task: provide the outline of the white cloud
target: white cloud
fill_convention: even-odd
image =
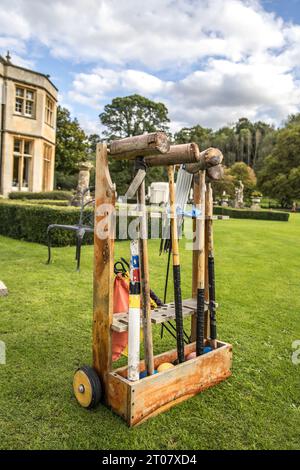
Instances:
[[[74,86],[70,98],[82,104],[88,104],[100,112],[104,104],[115,94],[124,95],[134,93],[141,93],[151,98],[163,101],[169,108],[171,120],[177,122],[179,127],[183,125],[189,126],[198,123],[208,126],[217,127],[236,120],[241,116],[245,116],[251,119],[260,119],[268,117],[271,122],[279,123],[290,113],[297,111],[300,100],[300,90],[292,75],[283,71],[281,66],[261,62],[257,64],[250,62],[235,63],[228,60],[212,59],[205,68],[191,73],[181,80],[173,81],[164,81],[144,72],[132,70],[94,69],[91,74],[78,74],[73,82]],[[173,123],[172,128],[179,128]]]
[[[96,68],[90,73],[80,73],[75,76],[72,89],[69,94],[69,98],[81,104],[87,105],[98,109],[103,100],[107,100],[108,95],[115,90],[123,90],[134,91],[141,94],[148,94],[152,95],[161,92],[166,85],[165,83],[153,75],[140,71],[131,69],[127,70],[116,71],[112,69]]]
[[[97,115],[94,116],[94,120],[93,118],[88,118],[85,114],[79,113],[77,116],[81,126],[88,135],[92,134],[96,134],[100,135],[102,133],[104,129],[101,124]]]
[[[102,61],[108,64],[125,65],[132,61],[155,70],[162,67],[186,66],[201,58],[213,55],[221,55],[232,60],[239,60],[246,54],[251,54],[268,48],[281,47],[284,42],[281,20],[275,18],[273,14],[266,13],[256,1],[228,0],[150,0],[146,3],[136,0],[128,0],[124,3],[117,0],[54,0],[47,3],[36,0],[2,0],[2,14],[0,14],[0,32],[4,35],[11,35],[25,39],[32,38],[47,46],[55,57],[70,58],[80,61]]]
[[[134,93],[139,93],[166,103],[169,109],[173,127],[198,123],[215,127],[231,122],[243,115],[253,119],[263,118],[278,124],[289,113],[298,111],[300,102],[298,77],[300,60],[300,26],[285,22],[272,13],[267,13],[258,0],[150,0],[146,3],[139,0],[53,0],[47,3],[39,0],[1,0],[0,27],[0,48],[10,47],[20,60],[25,57],[29,41],[46,46],[52,55],[72,62],[90,64],[90,72],[76,73],[66,100],[74,105],[90,107],[94,117],[113,96]],[[86,118],[88,127],[92,127],[90,118]]]
[[[13,0],[9,1],[1,1],[0,20],[0,31],[2,35],[19,38],[24,40],[29,39],[30,35],[30,24],[27,18],[21,15],[17,7],[18,3]]]

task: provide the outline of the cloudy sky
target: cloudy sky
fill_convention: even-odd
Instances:
[[[165,103],[169,110],[173,130],[197,124],[217,128],[232,122],[244,115],[253,121],[260,119],[279,125],[288,114],[300,111],[300,0],[146,0],[61,0],[0,0],[0,54],[10,50],[13,62],[48,74],[59,89],[61,104],[69,108],[88,132],[101,132],[98,115],[113,97],[137,93]]]

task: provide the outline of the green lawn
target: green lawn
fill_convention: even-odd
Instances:
[[[91,412],[80,408],[72,394],[73,371],[80,365],[91,362],[92,270],[93,246],[84,246],[81,274],[75,272],[74,247],[54,249],[54,263],[46,266],[46,247],[0,237],[0,278],[8,286],[10,293],[7,298],[0,298],[0,340],[5,341],[7,349],[7,365],[0,365],[0,449],[202,449],[299,449],[300,433],[300,367],[291,363],[292,342],[300,337],[300,215],[292,215],[289,223],[245,220],[227,220],[215,222],[217,295],[220,306],[218,313],[218,331],[220,339],[233,343],[234,365],[232,378],[133,429],[128,429],[122,420],[103,406]],[[158,257],[158,241],[149,241],[152,285],[160,296],[163,291],[166,257]],[[181,243],[183,296],[189,297],[191,289],[191,252],[185,252]],[[174,347],[174,340],[165,335],[161,341],[158,328],[155,333],[155,353]],[[128,242],[117,243],[117,255],[128,256]]]

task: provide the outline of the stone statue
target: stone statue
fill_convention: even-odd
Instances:
[[[77,206],[81,204],[82,196],[85,190],[89,189],[90,177],[90,172],[93,167],[93,165],[89,162],[81,162],[78,166],[79,168],[78,183],[75,196],[73,197],[71,205]],[[84,195],[84,202],[88,202],[91,198],[90,193],[90,191],[86,191]]]
[[[241,180],[239,180],[239,186],[235,187],[235,208],[243,208],[244,206],[244,196],[243,192],[244,190],[244,186]]]
[[[224,207],[228,207],[228,197],[225,190],[224,190],[222,194],[221,205],[222,206]]]

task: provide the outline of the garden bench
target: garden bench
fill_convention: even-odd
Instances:
[[[91,188],[86,188],[80,195],[79,201],[80,209],[80,214],[78,224],[74,225],[54,224],[50,224],[47,228],[48,256],[47,264],[50,264],[51,258],[51,233],[57,229],[70,231],[74,231],[76,236],[76,250],[75,259],[77,262],[77,272],[80,268],[81,252],[81,248],[84,237],[86,233],[94,233],[94,212],[89,209],[94,206],[95,200],[93,199],[86,200],[86,194]]]

